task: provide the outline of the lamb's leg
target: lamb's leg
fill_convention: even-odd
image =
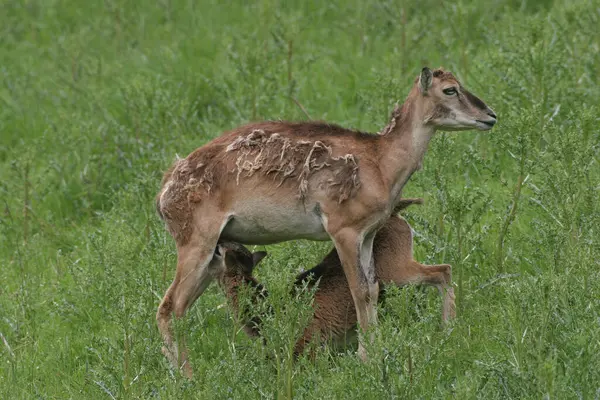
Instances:
[[[293,353],[295,357],[299,357],[304,351],[306,347],[312,340],[314,335],[319,329],[318,323],[313,319],[305,329],[302,335],[298,340],[295,345]]]
[[[445,324],[450,320],[455,318],[456,316],[455,296],[454,291],[452,286],[448,286],[445,288],[441,288],[439,289],[442,294],[443,298],[442,319]]]
[[[452,286],[451,269],[452,269],[451,265],[447,264],[443,264],[439,265],[433,265],[429,268],[437,268],[441,274],[443,279],[441,283],[437,285],[439,291],[442,296],[443,300],[442,311],[442,319],[445,324],[451,319],[455,319],[456,315],[455,297],[454,290]]]
[[[431,265],[424,265],[415,261],[411,261],[407,263],[403,263],[396,269],[392,279],[397,285],[402,286],[408,284],[422,284],[431,285],[437,287],[442,297],[442,319],[444,323],[456,316],[455,306],[455,297],[452,285],[451,272],[451,266],[447,264]]]

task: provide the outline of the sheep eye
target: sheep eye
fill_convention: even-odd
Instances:
[[[449,95],[449,96],[457,94],[457,92],[455,88],[451,87],[452,88],[447,88],[443,90],[444,94]]]

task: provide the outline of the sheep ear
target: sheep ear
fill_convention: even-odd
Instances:
[[[224,251],[224,254],[223,254],[225,262],[226,267],[230,269],[235,267],[239,264],[239,260],[237,258],[234,251]]]
[[[268,253],[265,251],[257,251],[252,254],[254,268]]]
[[[419,88],[422,94],[427,94],[429,88],[431,87],[432,83],[433,74],[431,70],[427,67],[424,67],[421,72],[419,79]]]

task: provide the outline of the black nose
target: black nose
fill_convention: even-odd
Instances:
[[[488,110],[487,113],[489,116],[495,119],[497,119],[497,117],[495,113],[491,110]]]

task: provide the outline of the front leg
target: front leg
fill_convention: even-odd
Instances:
[[[364,346],[364,333],[371,327],[377,325],[377,314],[376,307],[378,299],[379,287],[375,274],[374,264],[372,254],[372,249],[375,232],[359,232],[351,228],[344,228],[332,235],[333,240],[345,273],[354,303],[359,325],[359,342],[358,355],[365,362],[367,358],[366,350]],[[371,342],[375,339],[371,336]]]
[[[379,284],[376,276],[374,259],[373,254],[373,244],[376,233],[376,229],[364,235],[359,246],[359,257],[360,267],[366,279],[368,287],[368,300],[367,317],[369,326],[377,324],[377,313],[376,306],[378,301],[379,289]]]

